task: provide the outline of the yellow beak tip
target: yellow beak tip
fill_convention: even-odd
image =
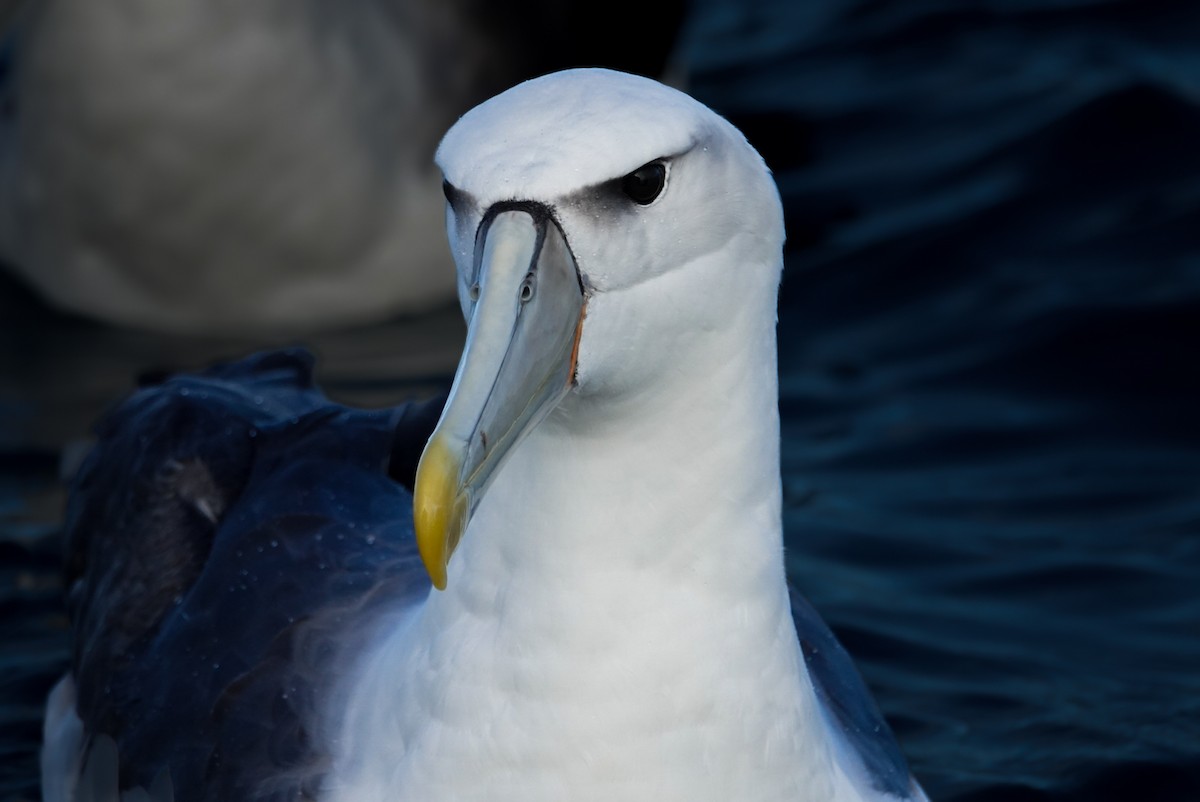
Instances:
[[[415,530],[418,549],[427,572],[434,586],[439,590],[444,590],[447,584],[447,570],[450,553],[447,516],[439,510],[431,511],[428,505],[420,505],[420,485],[414,499],[419,500],[415,507]]]
[[[458,543],[466,523],[467,511],[467,499],[460,486],[461,461],[444,437],[435,434],[425,449],[418,466],[414,495],[414,525],[419,553],[434,586],[439,590],[446,589],[448,561]]]
[[[445,590],[447,585],[447,572],[445,564],[439,565],[426,561],[425,566],[434,587],[440,591]]]

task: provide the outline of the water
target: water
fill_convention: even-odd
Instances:
[[[1189,33],[1200,29],[1200,7],[1183,3],[920,2],[701,3],[689,42],[697,74],[693,90],[739,123],[777,171],[791,232],[780,324],[789,568],[858,658],[932,798],[965,800],[1200,799],[1200,377],[1195,368],[1200,330],[1200,65]]]
[[[1200,800],[1200,419],[1200,149],[1200,59],[1194,46],[1200,9],[1187,1],[1037,2],[733,2],[706,0],[693,5],[682,50],[694,93],[741,125],[774,169],[784,196],[790,234],[780,316],[781,386],[789,570],[855,655],[932,798],[939,800]],[[4,285],[0,391],[0,799],[36,798],[35,754],[41,699],[65,657],[66,631],[55,580],[59,452],[141,369],[196,364],[246,345],[147,338],[52,315]],[[343,399],[379,404],[418,391],[451,369],[460,335],[450,311],[430,319],[317,339],[328,385]]]

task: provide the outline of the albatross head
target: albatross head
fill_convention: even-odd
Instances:
[[[690,97],[651,80],[600,69],[580,69],[549,75],[517,86],[466,113],[447,133],[436,155],[445,179],[447,226],[469,335],[449,400],[419,465],[414,504],[418,544],[435,587],[445,588],[447,562],[491,478],[511,449],[553,410],[575,398],[614,407],[661,386],[685,364],[702,366],[708,337],[752,318],[773,320],[783,238],[782,212],[776,188],[760,157],[732,125]]]

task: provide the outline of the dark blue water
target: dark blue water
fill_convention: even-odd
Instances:
[[[1154,0],[1086,2],[932,0],[767,2],[703,1],[692,7],[681,50],[692,92],[740,125],[774,168],[785,199],[789,238],[780,320],[785,499],[790,572],[856,656],[931,798],[950,801],[1200,800],[1200,341],[1200,4]],[[237,350],[239,344],[148,339],[50,315],[7,284],[0,323],[0,660],[0,799],[35,798],[39,705],[66,653],[56,580],[59,451],[142,368],[164,362],[190,364]],[[368,402],[394,399],[451,364],[456,331],[446,316],[429,323],[359,332],[319,343],[335,393]],[[381,356],[401,340],[437,357],[394,364]]]
[[[1200,5],[1184,2],[828,2],[700,3],[689,43],[696,94],[740,124],[774,168],[784,196],[790,237],[780,323],[789,567],[859,660],[932,798],[963,800],[1200,800],[1200,196]]]

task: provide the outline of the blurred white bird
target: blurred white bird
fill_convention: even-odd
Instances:
[[[515,4],[437,3],[430,0],[154,0],[40,0],[23,8],[7,49],[5,113],[0,137],[0,259],[56,306],[118,324],[183,333],[287,333],[361,323],[449,303],[454,289],[442,232],[443,208],[430,200],[441,180],[430,159],[438,136],[459,114],[500,87],[575,57],[554,28],[579,23],[548,3],[518,15]],[[648,22],[662,67],[681,15],[682,2]]]

